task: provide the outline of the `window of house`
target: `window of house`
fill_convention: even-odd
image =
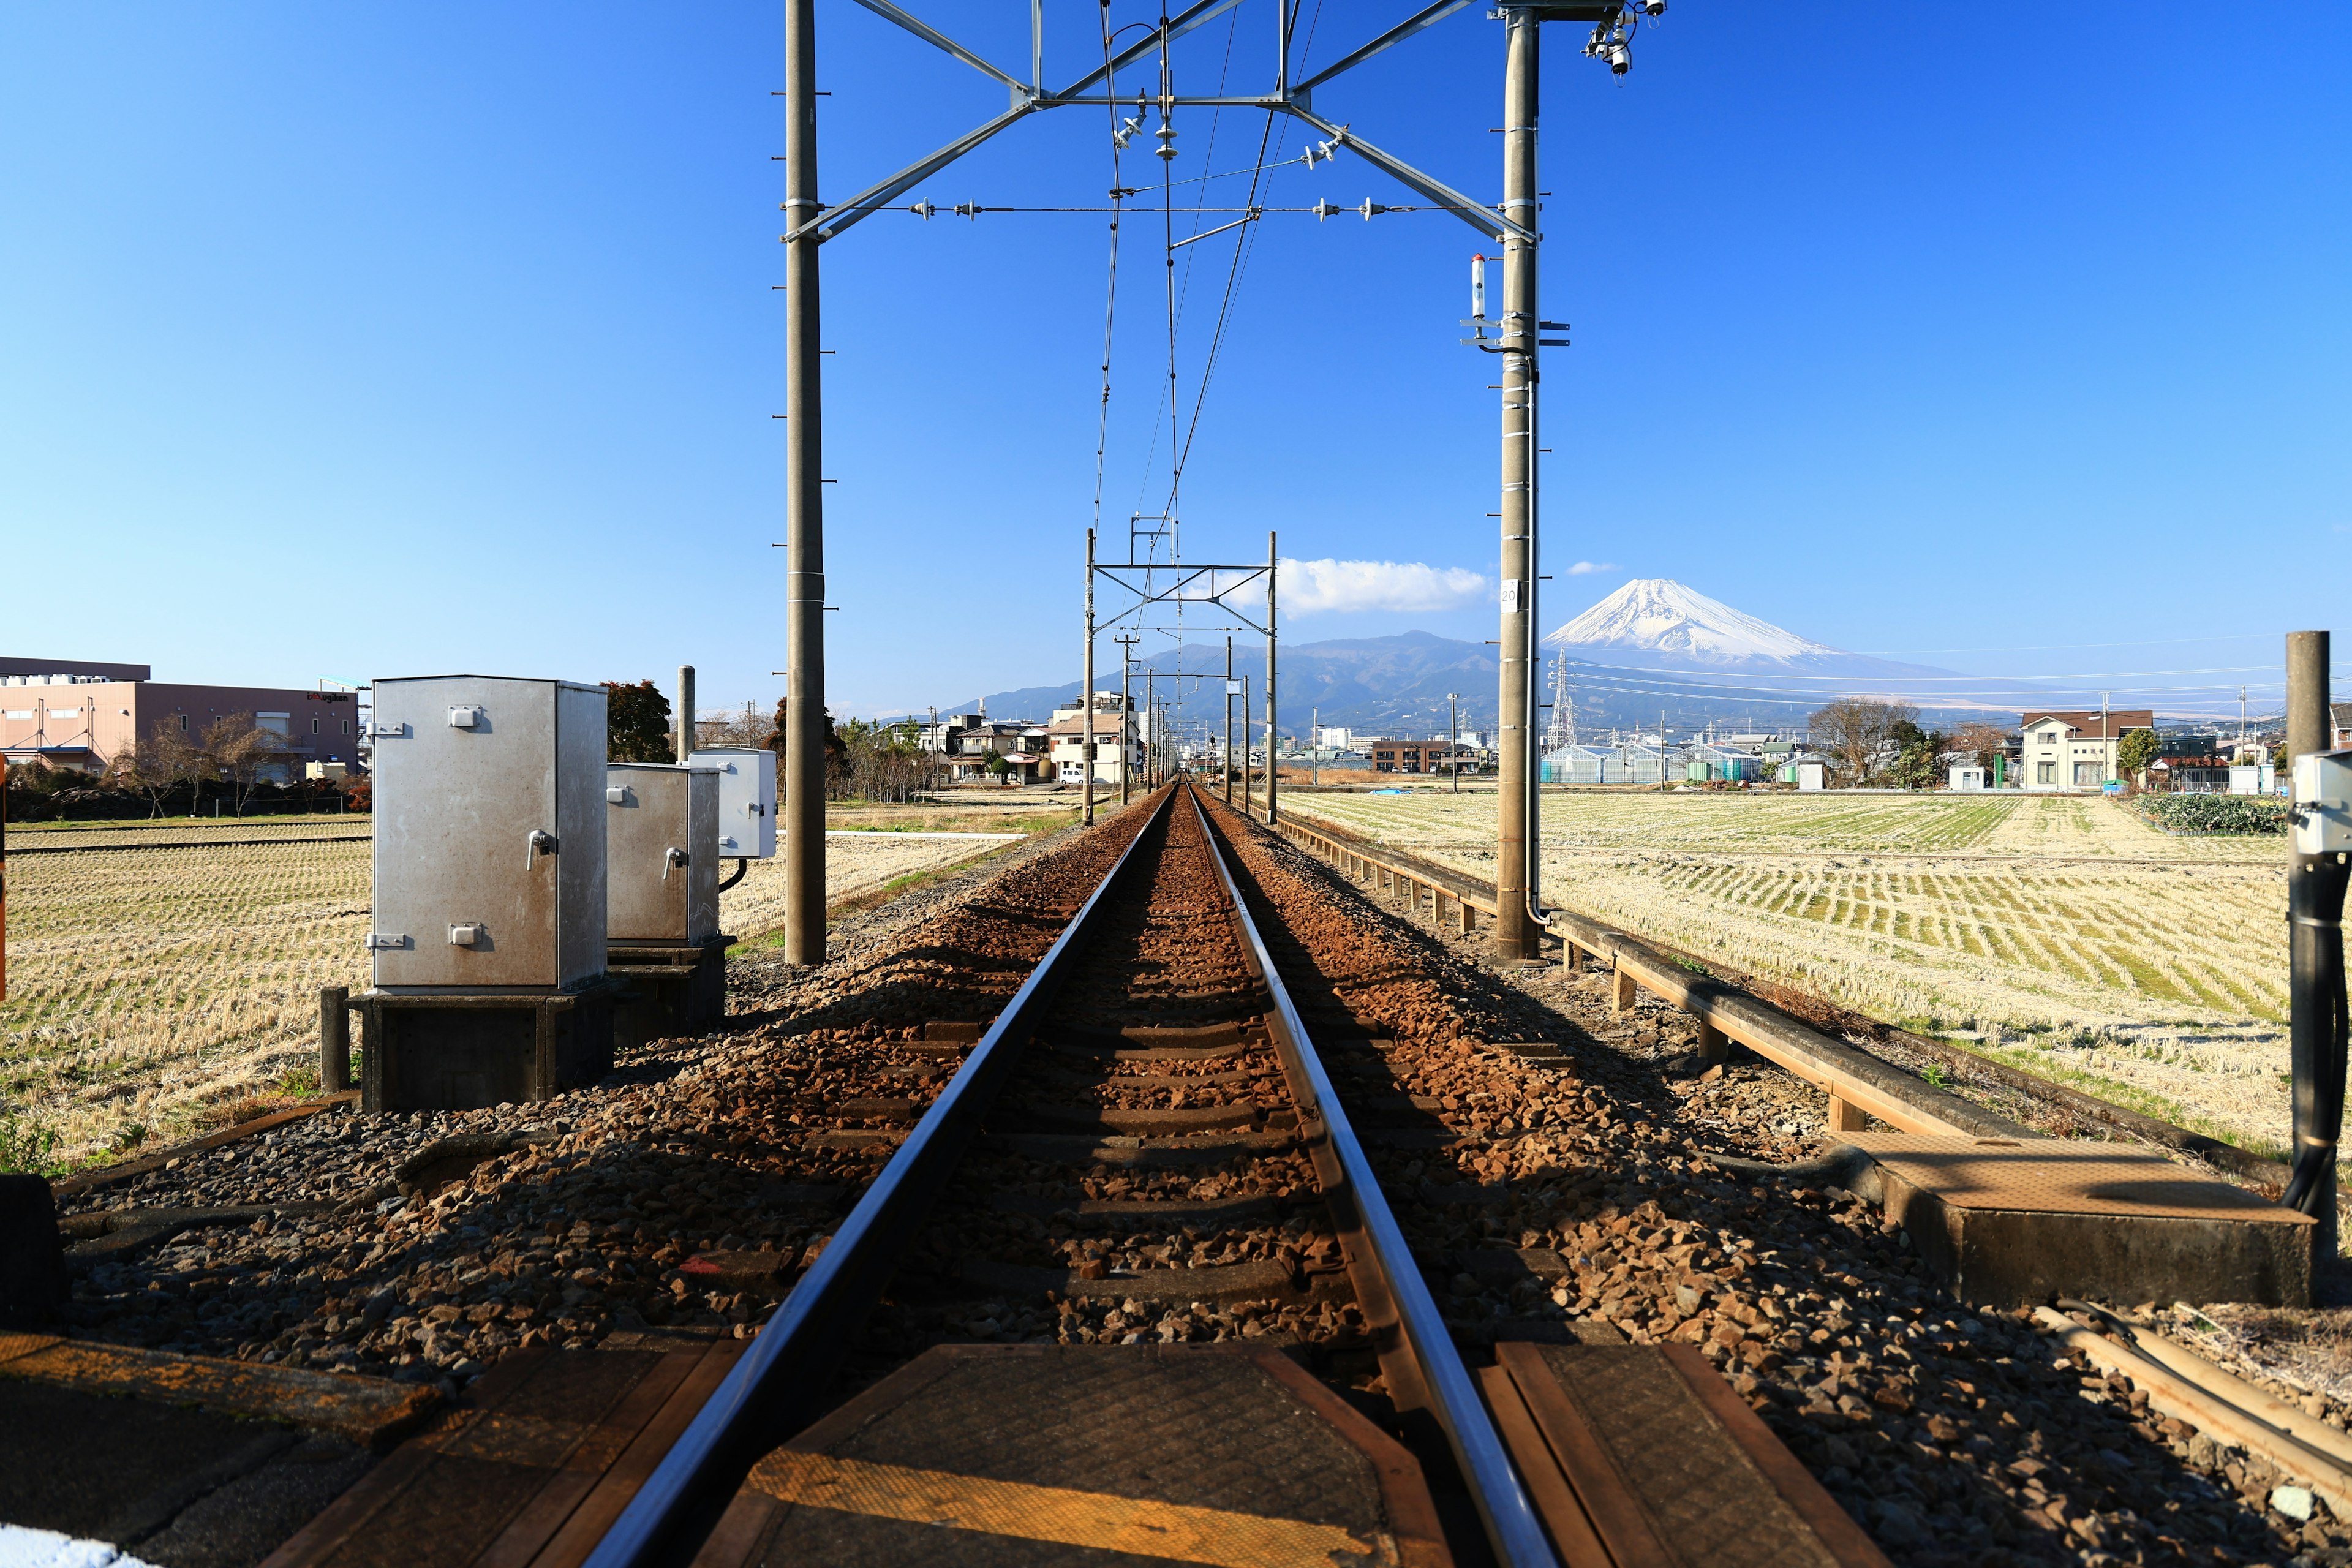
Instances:
[[[186,733],[189,729],[189,717],[186,713],[177,714],[178,727],[182,733]]]
[[[311,721],[311,731],[314,735],[321,732],[321,721],[314,717]]]
[[[2103,767],[2098,762],[2077,762],[2074,765],[2074,782],[2079,785],[2096,784],[2102,782]]]
[[[2042,761],[2036,763],[2036,783],[2045,784],[2054,784],[2056,780],[2056,772],[2057,764],[2052,761]]]

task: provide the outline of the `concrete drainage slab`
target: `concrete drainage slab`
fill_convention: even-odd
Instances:
[[[1885,1210],[1964,1301],[2003,1307],[2070,1296],[2129,1302],[2183,1300],[2299,1307],[2310,1305],[2316,1223],[2309,1217],[2156,1154],[2089,1141],[1854,1132],[1842,1135],[1879,1165]]]

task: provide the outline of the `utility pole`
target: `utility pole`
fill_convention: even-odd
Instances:
[[[1265,821],[1270,827],[1277,822],[1278,741],[1276,706],[1276,666],[1277,651],[1276,610],[1276,579],[1278,562],[1276,531],[1270,530],[1266,575],[1266,669],[1265,703],[1267,756],[1265,802]]]
[[[1118,749],[1121,805],[1127,805],[1129,799],[1129,734],[1131,722],[1131,705],[1129,676],[1132,661],[1132,648],[1139,639],[1136,634],[1129,633],[1114,640],[1122,646],[1122,659]]]
[[[1446,695],[1449,705],[1449,741],[1448,762],[1451,779],[1451,793],[1458,795],[1459,763],[1458,751],[1458,694],[1450,692]]]
[[[1533,917],[1529,714],[1533,699],[1537,508],[1538,279],[1537,119],[1541,9],[1514,5],[1502,9],[1507,38],[1504,195],[1499,210],[1525,232],[1504,236],[1500,540],[1501,594],[1496,953],[1505,959],[1532,959],[1539,954],[1539,932]]]
[[[1240,770],[1241,810],[1245,817],[1249,815],[1252,798],[1253,762],[1251,755],[1253,726],[1253,679],[1244,671],[1242,677],[1241,734],[1239,752]]]
[[[1225,638],[1225,665],[1222,753],[1223,791],[1226,805],[1233,805],[1233,749],[1232,744],[1234,681],[1232,663],[1232,637],[1230,632]]]
[[[1321,745],[1318,706],[1311,710],[1310,735],[1310,765],[1312,781],[1319,788],[1319,755]]]
[[[787,239],[785,263],[787,560],[786,566],[787,706],[783,810],[786,909],[784,958],[790,965],[816,965],[825,960],[824,601],[825,595],[823,549],[819,258],[816,116],[814,0],[786,0],[785,22]]]
[[[2336,1255],[2336,1146],[2340,1137],[2347,1070],[2345,1037],[2338,1020],[2343,999],[2342,919],[2351,871],[2340,854],[2293,854],[2288,869],[2292,1094],[2294,1145],[2292,1175],[2282,1202],[2320,1221],[2315,1257],[2332,1260]],[[2299,758],[2332,750],[2328,631],[2291,632],[2286,638],[2285,750],[2291,773]],[[2295,789],[2296,817],[2315,804]]]
[[[680,764],[687,763],[695,746],[696,733],[696,708],[695,668],[689,665],[681,665],[677,669],[678,703],[677,720],[676,762]]]
[[[934,792],[938,789],[938,758],[942,748],[941,738],[937,727],[938,709],[933,705],[929,708],[929,726],[926,742],[928,790]]]
[[[1095,744],[1093,721],[1093,692],[1095,638],[1094,605],[1096,531],[1089,527],[1087,536],[1087,563],[1084,615],[1085,635],[1081,699],[1081,720],[1082,818],[1084,826],[1091,827],[1095,823],[1094,789]]]

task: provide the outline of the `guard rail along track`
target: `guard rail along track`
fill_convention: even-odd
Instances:
[[[745,1483],[759,1464],[840,1396],[841,1368],[855,1358],[860,1329],[909,1258],[950,1184],[961,1200],[991,1186],[997,1206],[1043,1213],[1035,1191],[1069,1190],[1118,1143],[1135,1166],[1291,1161],[1300,1180],[1277,1191],[1280,1204],[1326,1211],[1317,1228],[1336,1237],[1308,1283],[1338,1289],[1341,1268],[1401,1427],[1433,1486],[1467,1492],[1476,1521],[1453,1546],[1517,1568],[1557,1562],[1529,1495],[1459,1353],[1239,889],[1209,818],[1188,786],[1175,786],[1133,811],[1134,837],[962,1062],[799,1283],[587,1559],[592,1568],[646,1568],[696,1560],[734,1561],[719,1544],[746,1539],[745,1512],[767,1506]],[[1019,1085],[1068,1088],[1073,1063],[1091,1062],[1101,1091],[1156,1090],[1251,1080],[1287,1098],[1286,1107],[1257,1103],[1103,1116],[1110,1128],[1160,1128],[1193,1135],[1126,1140],[1002,1131],[1037,1125],[1038,1107],[1006,1093]],[[1119,973],[1120,936],[1160,908],[1160,942],[1192,941],[1197,967],[1221,973],[1223,1027],[1100,1029],[1131,985],[1176,972],[1146,951],[1131,973]],[[1218,1276],[1258,1296],[1297,1277],[1265,1262],[1232,1268],[1148,1269],[1112,1278],[1094,1261],[1066,1279],[1102,1279],[1104,1294],[1167,1300],[1219,1290]],[[1181,1211],[1212,1227],[1268,1212],[1265,1196],[1219,1202],[1059,1205],[1108,1218],[1123,1207],[1169,1221]],[[1040,1287],[1048,1270],[966,1263],[961,1273]],[[1186,1036],[1225,1037],[1218,1045],[1170,1045]],[[1122,1066],[1170,1069],[1122,1076]]]

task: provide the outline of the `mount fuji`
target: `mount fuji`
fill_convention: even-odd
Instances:
[[[1852,653],[1805,637],[1730,606],[1671,579],[1633,579],[1543,639],[1549,652],[1582,666],[1711,673],[1893,679],[1952,677],[1955,672]]]

